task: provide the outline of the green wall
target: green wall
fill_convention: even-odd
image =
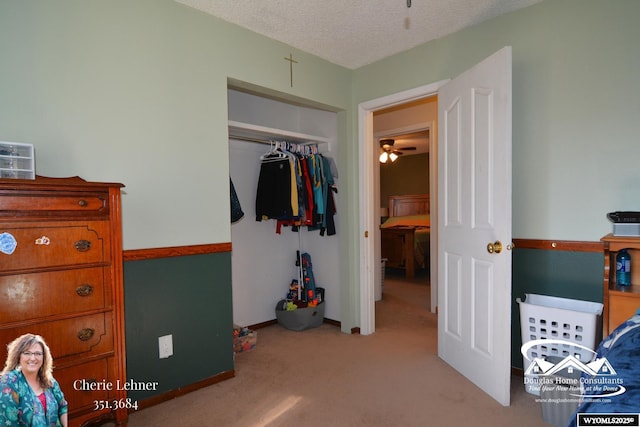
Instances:
[[[582,252],[551,250],[525,249],[516,247],[513,253],[512,288],[512,366],[522,368],[523,364],[520,348],[522,343],[520,325],[520,317],[519,306],[516,301],[517,297],[525,301],[525,294],[535,294],[555,296],[563,298],[575,299],[603,303],[603,292],[604,262],[603,253],[595,252]]]
[[[64,0],[0,0],[0,140],[34,143],[37,174],[54,176],[80,176],[88,180],[123,182],[126,186],[123,198],[124,249],[134,249],[230,242],[229,209],[222,209],[220,201],[229,199],[229,184],[227,89],[229,80],[303,103],[322,106],[333,111],[345,111],[350,105],[351,71],[171,0],[110,0],[106,1]],[[293,89],[290,85],[290,64],[283,58],[291,53],[296,60]],[[343,124],[340,137],[343,142],[346,129]]]
[[[504,46],[512,45],[513,67],[513,235],[517,238],[596,241],[612,230],[605,213],[617,210],[640,210],[640,170],[637,166],[639,160],[640,110],[640,26],[637,21],[640,14],[640,3],[636,0],[546,0],[529,7],[510,13],[355,70],[353,80],[354,105],[456,76]]]
[[[388,207],[388,195],[400,195],[429,193],[429,158],[428,154],[419,154],[415,155],[407,155],[401,156],[396,162],[390,163],[380,164],[380,203],[381,207]]]
[[[136,249],[229,242],[230,233],[228,195],[227,87],[229,80],[287,99],[338,111],[339,145],[336,155],[339,171],[341,311],[344,332],[359,325],[359,200],[358,103],[454,77],[506,45],[513,46],[513,236],[517,238],[596,241],[611,230],[604,214],[614,210],[640,210],[639,136],[640,132],[640,44],[640,3],[636,0],[549,0],[494,19],[352,71],[169,0],[36,0],[22,1],[0,0],[0,140],[35,143],[36,171],[43,176],[80,176],[90,180],[123,182],[124,249]],[[158,311],[144,331],[145,346],[128,348],[128,359],[140,360],[157,350],[157,332],[151,326],[162,319]],[[150,285],[156,277],[150,269],[132,278],[134,267],[127,265],[126,293],[143,283]],[[516,256],[515,260],[529,266],[523,278],[534,273],[544,259]],[[575,270],[575,281],[600,282],[601,273]],[[292,53],[296,59],[294,87],[290,87],[289,63],[282,59]],[[205,274],[227,276],[230,266],[210,265]],[[198,282],[198,274],[185,271],[180,284]],[[230,308],[230,297],[215,302],[212,311]],[[127,311],[147,307],[141,300],[130,298]],[[198,293],[185,288],[192,303],[200,304]]]
[[[97,1],[73,0],[0,1],[0,140],[34,143],[37,174],[48,176],[79,176],[92,181],[123,182],[123,249],[129,250],[230,242],[227,90],[229,82],[297,103],[338,112],[339,142],[336,159],[345,158],[344,147],[351,124],[347,122],[352,74],[349,70],[170,0],[119,0]],[[159,381],[159,388],[149,393],[131,392],[132,399],[144,399],[233,369],[231,277],[230,254],[130,262],[125,265],[127,376],[136,381]],[[347,184],[337,194],[341,210],[341,247],[348,247],[358,210],[346,208]],[[341,291],[343,330],[357,326],[358,314],[353,305],[358,293],[346,285]],[[174,356],[161,360],[157,357],[159,335],[174,335]],[[340,265],[341,282],[346,282],[351,249],[346,249]],[[290,87],[289,53],[295,57],[294,87]],[[338,161],[339,170],[348,163]]]
[[[220,373],[233,370],[233,323],[231,299],[231,253],[218,253],[129,262],[124,264],[125,294],[125,319],[127,362],[127,377],[137,382],[158,382],[158,389],[150,391],[133,391],[128,394],[134,400],[141,400],[210,378]],[[158,352],[158,336],[173,335],[174,356],[160,359]]]
[[[633,0],[546,0],[532,6],[490,20],[353,71],[353,88],[354,105],[457,76],[504,46],[512,46],[513,62],[512,168],[513,180],[513,238],[588,241],[597,241],[612,230],[605,213],[617,210],[640,210],[640,170],[637,166],[639,160],[640,110],[640,27],[636,24],[640,13],[640,2]],[[601,302],[602,295],[603,263],[602,254],[520,249],[516,248],[513,257],[513,366],[521,366],[519,312],[514,299],[526,293],[536,293]]]

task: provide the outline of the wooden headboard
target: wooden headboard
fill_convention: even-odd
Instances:
[[[414,195],[403,195],[389,196],[388,201],[389,217],[399,216],[415,215],[424,214],[430,214],[430,203],[429,194],[416,194]]]

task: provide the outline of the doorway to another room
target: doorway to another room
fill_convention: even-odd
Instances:
[[[380,232],[381,274],[380,287],[375,289],[376,330],[396,323],[393,317],[412,312],[418,316],[436,316],[431,312],[430,273],[429,259],[430,255],[429,204],[430,183],[429,150],[430,140],[435,132],[435,124],[437,120],[437,95],[378,110],[373,112],[374,149],[379,148],[377,190],[380,203]]]
[[[449,81],[443,81],[364,103],[359,104],[359,149],[363,153],[360,163],[361,221],[364,232],[360,240],[361,316],[361,332],[366,335],[375,332],[374,287],[379,279],[379,236],[376,225],[376,210],[379,205],[379,194],[374,193],[379,179],[374,163],[377,153],[373,146],[373,112],[438,93],[438,122],[442,128],[437,144],[431,143],[430,170],[430,210],[438,215],[431,215],[431,249],[432,311],[438,304],[438,356],[452,366],[502,405],[508,406],[510,402],[510,363],[509,358],[511,305],[511,244],[507,244],[506,251],[492,250],[494,244],[511,240],[511,83],[512,54],[510,46],[506,46]]]
[[[420,119],[398,114],[383,114],[384,112],[393,113],[405,107],[421,105],[428,98],[436,96],[439,88],[447,82],[445,80],[364,103],[359,105],[360,140],[360,182],[361,206],[365,208],[362,214],[364,232],[360,244],[361,252],[361,289],[360,296],[361,318],[361,334],[366,335],[375,332],[375,302],[377,294],[381,296],[382,277],[380,265],[381,259],[381,239],[380,226],[382,205],[380,190],[380,147],[379,139],[385,136],[406,134],[418,131],[429,131],[428,163],[430,211],[437,212],[437,180],[436,176],[437,160],[437,116],[430,118],[426,115]],[[430,282],[437,285],[437,215],[431,215],[430,222],[429,264]],[[435,314],[437,302],[437,286],[430,286],[430,311]],[[380,112],[378,122],[374,117],[375,112]],[[397,116],[398,120],[395,125],[391,119]],[[374,129],[374,123],[378,128],[378,133]]]

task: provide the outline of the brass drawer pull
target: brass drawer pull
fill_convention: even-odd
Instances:
[[[88,202],[86,200],[82,199],[81,198],[78,202],[78,204],[80,207],[84,207],[88,206]]]
[[[77,250],[81,252],[85,252],[89,250],[91,247],[91,242],[87,240],[80,240],[76,242],[75,242],[74,246]]]
[[[76,291],[77,295],[83,297],[90,296],[93,292],[93,286],[92,286],[88,284],[84,284],[80,286],[76,289]]]
[[[95,330],[91,328],[84,328],[78,332],[77,337],[82,341],[87,341],[92,338],[95,332]]]

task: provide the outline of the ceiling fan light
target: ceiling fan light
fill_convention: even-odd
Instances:
[[[384,138],[379,140],[381,148],[386,149],[392,148],[396,140],[389,138]]]
[[[391,161],[392,162],[393,162],[398,159],[398,155],[396,155],[396,154],[392,152],[392,153],[388,154],[390,155],[388,156]]]
[[[389,157],[388,153],[386,152],[384,152],[380,154],[379,161],[382,163],[386,163]]]

